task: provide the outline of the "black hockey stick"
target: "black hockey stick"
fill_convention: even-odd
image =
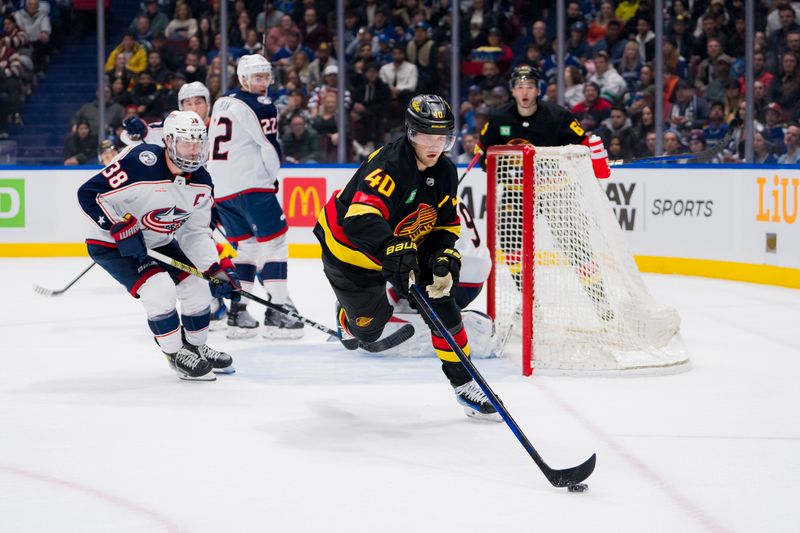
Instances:
[[[36,293],[46,296],[59,296],[65,292],[87,273],[90,269],[97,264],[93,261],[89,266],[85,268],[82,272],[63,288],[58,290],[49,289],[38,285],[34,285],[33,288]]]
[[[282,306],[263,299],[242,289],[241,294],[249,299],[283,314],[330,335],[339,338],[339,332],[315,321],[309,319],[293,311]],[[359,347],[370,352],[379,352],[395,347],[415,335],[413,325],[407,324],[385,338],[371,343],[359,341]],[[211,277],[191,266],[183,263],[157,251],[148,249],[147,254],[154,259],[212,283],[219,284],[226,283],[225,281],[217,278]]]
[[[660,156],[649,156],[609,161],[609,166],[616,166],[635,163],[662,163],[679,160],[690,160],[700,162],[705,162],[709,161],[721,153],[730,142],[739,123],[738,118],[731,121],[723,138],[713,146],[701,152],[693,154],[689,153],[685,154],[668,155]]]
[[[469,358],[458,345],[450,333],[441,321],[420,289],[417,285],[411,285],[409,293],[428,323],[432,324],[453,350],[470,375],[478,384],[489,399],[491,403],[551,484],[556,487],[568,487],[572,491],[581,491],[587,488],[580,483],[588,478],[595,468],[596,458],[596,453],[582,464],[575,467],[561,470],[555,470],[548,466],[530,442],[502,403]]]

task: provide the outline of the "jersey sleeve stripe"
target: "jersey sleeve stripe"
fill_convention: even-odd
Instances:
[[[370,270],[380,271],[381,267],[378,261],[364,253],[355,249],[336,222],[336,214],[335,207],[331,207],[334,202],[329,202],[319,217],[318,222],[324,233],[324,247],[336,258],[344,263]],[[329,224],[329,218],[333,223]],[[332,209],[332,213],[327,212]]]
[[[354,203],[348,208],[346,215],[345,213],[345,218],[373,214],[380,216],[383,216],[379,209],[373,206],[364,204]]]
[[[355,194],[351,203],[358,203],[372,206],[378,209],[383,217],[388,221],[390,216],[388,208],[382,200],[376,196],[370,195],[358,190]]]

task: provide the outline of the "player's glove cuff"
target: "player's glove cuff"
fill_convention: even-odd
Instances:
[[[430,298],[435,299],[449,297],[453,285],[458,282],[461,265],[461,255],[455,248],[445,248],[438,251],[432,255],[429,261],[433,277],[433,283],[425,287]]]
[[[209,281],[209,286],[213,297],[218,298],[231,298],[233,293],[241,291],[241,282],[235,267],[229,258],[224,258],[219,261],[214,263],[203,273],[207,276],[221,280],[222,282]]]
[[[593,136],[585,138],[582,144],[586,145],[590,150],[590,155],[595,176],[598,179],[604,179],[609,178],[611,173],[608,161],[608,155],[601,138],[595,135],[591,135]]]

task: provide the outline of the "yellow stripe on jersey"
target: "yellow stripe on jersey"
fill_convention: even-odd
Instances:
[[[450,198],[450,195],[445,195],[441,202],[438,203],[437,207],[440,208],[441,208],[444,203]]]
[[[331,231],[327,221],[325,210],[323,208],[318,221],[324,232],[325,238],[325,244],[329,252],[333,254],[336,258],[345,263],[369,270],[381,271],[382,267],[363,253],[348,247],[336,240]]]
[[[359,203],[355,203],[350,205],[346,214],[345,217],[346,218],[370,214],[374,214],[383,217],[381,211],[377,208],[373,206]]]

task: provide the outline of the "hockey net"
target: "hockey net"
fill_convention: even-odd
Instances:
[[[675,310],[658,305],[647,290],[602,188],[593,173],[588,148],[581,146],[535,148],[530,145],[493,147],[489,149],[487,163],[487,237],[489,249],[494,250],[493,267],[488,284],[487,312],[495,319],[504,355],[521,357],[523,373],[585,375],[673,373],[689,369],[689,359],[679,336],[680,318]]]

